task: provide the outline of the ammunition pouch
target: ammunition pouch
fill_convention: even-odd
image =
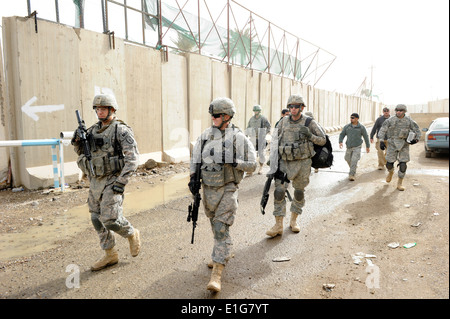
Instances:
[[[295,142],[294,143],[286,144],[283,146],[279,146],[279,154],[282,160],[290,161],[304,159],[309,158],[313,156],[314,152],[313,144],[306,140],[303,141]]]
[[[87,159],[84,154],[83,154],[79,156],[77,160],[77,165],[83,173],[84,174],[88,176],[92,176],[91,175],[89,167],[89,164]]]
[[[216,187],[220,187],[225,185],[224,171],[223,168],[220,170],[206,170],[202,169],[201,174],[202,182],[207,186]]]
[[[118,156],[110,156],[106,155],[101,157],[96,157],[92,158],[92,165],[94,169],[95,175],[96,176],[92,176],[89,167],[89,162],[85,155],[80,155],[77,161],[78,166],[85,175],[92,177],[101,177],[118,173],[120,173],[123,168],[125,164],[124,159]]]
[[[214,166],[215,169],[202,169],[201,173],[202,177],[202,181],[205,185],[215,187],[221,187],[228,183],[233,182],[238,185],[242,180],[244,175],[244,172],[235,168],[231,165],[225,164],[226,165]]]

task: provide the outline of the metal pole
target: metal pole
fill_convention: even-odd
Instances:
[[[56,18],[58,24],[60,22],[59,15],[59,5],[58,0],[55,0],[55,4]]]
[[[270,36],[271,30],[270,26],[271,24],[269,21],[268,32],[268,72],[270,75]]]
[[[252,14],[250,11],[250,34],[249,32],[250,36],[250,49],[249,47],[250,55],[250,69],[252,69]]]
[[[54,185],[54,189],[59,188],[59,180],[57,162],[56,145],[51,145],[52,163],[53,169]]]
[[[103,27],[103,33],[107,33],[108,30],[107,27],[106,15],[105,8],[105,1],[107,0],[101,0],[102,17]]]
[[[227,0],[227,51],[228,65],[230,65],[230,32],[229,27],[230,27],[229,23],[230,9],[229,0]]]
[[[200,55],[201,53],[201,44],[200,29],[200,25],[201,21],[200,16],[200,0],[197,1],[198,7],[198,51]],[[194,39],[195,41],[195,38]]]
[[[128,40],[128,31],[127,10],[127,2],[128,1],[124,0],[124,14],[125,30],[125,39]]]
[[[59,147],[60,169],[60,175],[61,191],[64,192],[65,188],[65,182],[64,163],[64,146],[62,142],[62,140],[60,140]]]

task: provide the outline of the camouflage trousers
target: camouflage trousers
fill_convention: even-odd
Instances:
[[[356,174],[357,164],[361,157],[361,151],[362,145],[355,147],[347,147],[346,152],[344,158],[348,164],[350,168],[350,170],[349,175],[353,176]]]
[[[402,162],[406,163],[410,161],[409,146],[409,144],[403,139],[392,139],[387,147],[386,161],[390,163],[393,163],[397,161],[400,163]],[[399,169],[398,173],[398,177],[400,178],[404,178],[407,171],[403,172],[402,173]]]
[[[382,150],[380,147],[380,139],[377,138],[377,140],[375,146],[375,147],[377,151],[378,161],[378,165],[379,167],[387,165],[386,164],[386,160],[387,148],[384,149],[386,150]],[[386,147],[388,144],[388,143],[386,140],[385,143]]]
[[[99,200],[93,195],[91,189],[89,192],[88,201],[88,205],[91,216],[91,221],[99,237],[101,248],[105,250],[113,248],[115,245],[115,241],[114,232],[126,238],[134,234],[134,228],[123,215],[123,210],[122,206],[124,197],[123,194],[115,194],[112,190],[112,184],[105,187]]]
[[[234,222],[235,216],[238,206],[238,186],[232,182],[220,187],[209,187],[203,184],[203,202],[206,216],[210,219],[211,228],[213,233],[214,243],[212,254],[212,261],[218,263],[225,265],[231,256],[232,241],[230,236],[229,229]]]
[[[311,158],[306,159],[291,161],[280,160],[280,170],[287,173],[287,177],[291,182],[294,189],[294,196],[292,196],[292,202],[290,207],[290,211],[298,214],[302,214],[302,209],[305,204],[304,192],[306,187],[309,183],[309,178],[311,170]],[[283,185],[279,179],[275,179],[274,202],[274,209],[273,216],[286,216],[286,204],[285,193],[289,184],[285,182]]]

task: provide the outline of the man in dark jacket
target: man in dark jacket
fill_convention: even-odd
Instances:
[[[378,159],[378,169],[382,171],[385,167],[386,163],[386,161],[387,141],[384,141],[386,148],[385,147],[383,151],[380,147],[379,131],[383,125],[384,121],[390,117],[390,112],[389,108],[385,107],[383,109],[383,114],[379,116],[379,117],[376,121],[371,131],[370,136],[370,143],[373,143],[373,138],[376,133],[377,140],[375,146],[377,151]]]

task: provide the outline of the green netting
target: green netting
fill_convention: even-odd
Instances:
[[[253,35],[251,40],[249,26],[241,32],[236,29],[229,31],[229,42],[228,40],[228,29],[218,25],[206,19],[197,16],[183,10],[181,15],[180,10],[162,2],[161,14],[162,12],[162,19],[161,24],[162,44],[172,48],[187,52],[195,52],[228,62],[250,68],[256,70],[276,74],[280,74],[300,80],[301,76],[301,61],[293,56],[275,49],[271,49],[255,40],[256,30],[251,30]],[[157,13],[157,0],[145,0],[144,11],[153,14]],[[151,29],[157,32],[158,26],[158,19],[150,16],[145,19],[146,27]],[[200,29],[198,26],[200,20]]]

